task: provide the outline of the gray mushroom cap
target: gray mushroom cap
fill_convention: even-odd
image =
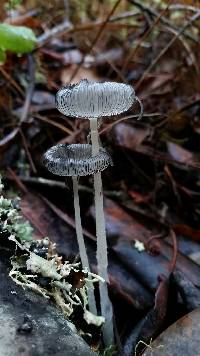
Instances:
[[[122,83],[108,82],[103,83],[90,81],[85,79],[74,85],[68,85],[63,87],[57,92],[56,99],[56,106],[58,110],[62,113],[67,116],[85,118],[97,118],[101,117],[106,116],[118,115],[128,110],[133,104],[135,100],[135,93],[133,87]]]
[[[59,144],[49,149],[44,155],[43,162],[46,168],[52,173],[59,176],[82,176],[91,175],[104,170],[110,165],[112,165],[112,161],[110,156],[104,148],[100,148],[99,154],[92,156],[92,146],[89,144],[73,144],[69,145],[63,144]]]

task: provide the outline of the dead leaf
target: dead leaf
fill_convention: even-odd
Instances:
[[[50,214],[46,208],[45,204],[42,201],[36,194],[26,193],[28,194],[24,195],[20,203],[20,207],[23,215],[26,219],[30,221],[31,224],[34,228],[34,232],[35,236],[40,237],[44,237],[49,235],[50,219]]]
[[[168,274],[169,264],[173,255],[173,250],[172,245],[162,239],[159,239],[160,249],[161,253],[155,257],[150,255],[147,251],[140,253],[134,248],[134,241],[137,239],[145,244],[151,236],[161,232],[159,224],[155,221],[154,224],[148,222],[148,219],[143,218],[142,222],[134,216],[130,215],[117,204],[109,199],[104,199],[105,207],[106,228],[109,246],[110,246],[117,256],[132,273],[135,277],[143,283],[143,285],[153,291],[155,291],[157,287],[157,278],[160,273],[164,275]],[[197,265],[186,256],[179,251],[177,258],[176,266],[197,286],[200,286],[200,273],[199,275],[200,267]],[[94,214],[94,208],[91,213]]]
[[[176,161],[180,163],[188,165],[192,163],[194,163],[195,159],[193,153],[192,153],[179,145],[172,142],[168,142],[167,144],[168,150],[172,158]]]
[[[149,129],[145,128],[139,128],[123,122],[116,125],[113,129],[113,133],[115,140],[115,144],[119,146],[124,148],[133,150],[139,146],[141,145],[141,144],[149,134]]]
[[[193,228],[185,224],[175,224],[173,227],[173,228],[177,234],[178,233],[188,237],[195,241],[200,241],[200,231]]]
[[[134,202],[137,204],[150,203],[148,202],[152,199],[152,195],[151,193],[147,194],[144,195],[138,192],[131,190],[129,190],[128,193],[129,194],[132,199],[133,197]]]
[[[197,308],[200,308],[200,290],[194,286],[190,279],[187,278],[184,274],[179,271],[175,271],[173,274],[174,280],[175,283],[182,299],[185,305],[187,312],[191,311]]]
[[[159,284],[155,296],[155,305],[147,314],[138,324],[131,332],[127,338],[124,345],[123,351],[123,355],[128,356],[132,356],[133,354],[138,355],[144,348],[144,344],[148,344],[148,343],[153,337],[157,336],[162,329],[166,318],[168,298],[169,296],[169,288],[170,284],[169,282],[169,278],[164,276],[159,276]]]
[[[65,84],[71,82],[69,83],[74,84],[78,82],[82,79],[83,79],[87,78],[88,80],[99,81],[100,81],[100,77],[96,74],[94,70],[87,68],[81,67],[78,72],[72,80],[71,79],[72,74],[76,69],[76,64],[73,64],[69,67],[65,67],[62,69],[61,76],[61,80],[62,84]]]
[[[34,229],[34,236],[38,238],[46,236],[50,237],[52,241],[56,243],[58,253],[63,256],[68,260],[73,260],[78,254],[78,246],[76,236],[74,220],[66,213],[57,208],[55,205],[45,198],[36,194],[26,193],[22,198],[20,205],[25,218],[29,220]],[[110,254],[109,259],[109,273],[110,283],[113,294],[138,310],[143,310],[153,305],[153,296],[147,287],[146,288],[136,279],[133,276],[113,254]],[[88,253],[94,272],[97,272],[96,267],[96,248],[95,237],[87,231],[83,229],[85,236],[85,240],[87,247]]]
[[[186,356],[194,354],[197,355],[199,354],[199,344],[200,322],[200,309],[197,309],[192,312],[186,315],[180,319],[172,325],[157,338],[146,350],[143,354],[145,356],[178,356],[182,355]]]

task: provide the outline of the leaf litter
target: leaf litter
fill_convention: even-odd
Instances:
[[[149,354],[167,352],[166,343],[159,342],[154,348],[152,339],[181,317],[199,305],[199,265],[195,262],[194,253],[199,253],[199,159],[200,155],[199,134],[199,82],[197,72],[199,68],[199,21],[190,22],[194,14],[198,18],[198,5],[196,1],[184,1],[179,4],[171,4],[167,1],[161,2],[121,1],[112,14],[114,3],[103,4],[100,17],[96,3],[91,7],[87,4],[71,4],[79,11],[71,12],[67,21],[61,4],[55,6],[56,17],[48,10],[52,4],[45,4],[38,13],[38,2],[34,0],[33,12],[29,13],[28,3],[16,8],[15,17],[8,16],[7,21],[12,20],[22,26],[30,26],[37,36],[37,47],[33,54],[35,85],[26,120],[21,122],[24,112],[24,101],[31,93],[30,64],[26,55],[19,57],[7,52],[7,61],[1,68],[1,106],[0,145],[1,163],[8,195],[10,189],[19,189],[23,216],[30,221],[36,237],[49,236],[57,245],[58,255],[69,261],[69,266],[79,260],[73,218],[72,196],[69,190],[64,193],[62,186],[50,186],[48,182],[54,180],[44,170],[41,163],[42,154],[51,145],[62,142],[86,142],[88,134],[88,123],[66,119],[54,109],[53,98],[58,88],[64,83],[81,79],[124,81],[138,87],[137,94],[142,100],[145,110],[142,121],[136,122],[138,107],[133,107],[117,125],[115,118],[101,123],[101,139],[112,155],[114,164],[103,176],[105,187],[105,203],[109,257],[110,292],[114,307],[117,330],[124,350],[127,340],[132,340],[128,347],[133,356],[135,346],[141,341],[148,345]],[[94,220],[94,210],[92,206],[92,180],[82,179],[81,204],[85,223],[84,232],[92,268],[96,272]],[[33,254],[25,257],[29,268],[39,268],[39,259],[35,260]],[[56,301],[63,306],[63,290],[57,287]],[[48,264],[48,273],[60,273]],[[138,356],[142,348],[141,342],[136,351]],[[176,236],[178,247],[172,237],[172,230]],[[29,283],[35,283],[34,278],[30,277]],[[182,31],[183,23],[189,25]],[[123,60],[131,55],[131,61]],[[30,275],[37,273],[29,269]],[[168,273],[175,262],[175,268]],[[180,30],[182,35],[175,38]],[[42,184],[39,178],[45,179]],[[77,267],[80,274],[82,268]],[[164,349],[158,347],[163,344]]]

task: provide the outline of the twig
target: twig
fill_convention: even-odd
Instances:
[[[168,50],[180,35],[184,33],[185,29],[190,26],[193,22],[197,21],[200,17],[200,11],[193,16],[190,19],[178,32],[165,47],[161,51],[158,55],[152,62],[149,66],[145,71],[139,81],[136,83],[135,88],[137,89],[141,84],[146,76],[152,69],[162,57]]]
[[[123,13],[115,16],[111,16],[109,20],[109,22],[113,22],[123,20],[127,18],[128,18],[139,15],[139,11],[134,10],[132,11],[125,12]]]
[[[10,17],[6,18],[6,23],[8,23],[14,25],[21,25],[23,24],[28,20],[33,17],[37,16],[39,12],[39,10],[37,9],[33,9],[21,15],[15,15],[13,18],[12,14]]]
[[[2,66],[0,66],[0,71],[4,77],[5,77],[7,81],[11,83],[11,84],[19,93],[23,98],[24,96],[24,92],[21,88],[11,76],[6,72]]]
[[[7,170],[13,179],[17,184],[20,189],[21,189],[23,193],[27,194],[28,192],[27,188],[26,187],[21,181],[20,179],[13,170],[9,167],[7,167]]]
[[[66,189],[65,183],[64,183],[60,181],[56,181],[48,179],[46,179],[42,177],[36,177],[16,175],[17,178],[21,181],[27,183],[39,184],[48,186],[52,188],[57,188]]]
[[[50,120],[50,119],[45,117],[38,114],[33,114],[34,118],[35,118],[41,121],[45,122],[58,128],[64,132],[65,132],[70,135],[72,135],[75,133],[63,125],[59,123],[58,123],[55,121]]]
[[[37,184],[44,185],[48,186],[52,188],[59,188],[67,190],[66,189],[66,184],[63,182],[59,181],[55,181],[41,177],[36,177],[26,176],[16,175],[12,170],[13,174],[14,173],[12,176],[7,176],[7,180],[8,179],[12,180],[13,179],[19,182],[21,182],[33,184]],[[105,196],[110,197],[118,197],[122,194],[121,193],[120,191],[109,191],[105,190],[104,193]],[[79,191],[85,192],[86,193],[93,194],[93,188],[92,188],[79,184]],[[11,173],[9,169],[11,168],[8,168],[9,173]],[[23,185],[23,186],[26,190],[25,185]],[[14,176],[14,174],[15,174],[15,179],[13,178]]]
[[[178,10],[183,11],[188,11],[197,12],[200,10],[196,7],[191,5],[183,4],[171,4],[169,8],[169,10],[173,10],[172,11],[176,10],[177,12],[177,10],[180,11]]]
[[[200,96],[199,98],[197,97],[196,99],[188,103],[187,103],[174,113],[175,116],[176,114],[181,113],[191,108],[192,107],[197,105],[200,104]]]
[[[71,30],[72,28],[72,27],[71,23],[67,20],[64,21],[64,22],[49,30],[43,34],[38,37],[37,40],[37,47],[41,47],[42,46],[49,41],[52,37],[56,37],[56,36],[60,35],[67,30]]]
[[[26,139],[22,130],[21,129],[20,127],[19,132],[21,136],[25,151],[27,155],[32,171],[36,174],[37,172],[37,170],[31,156],[26,140]]]
[[[143,11],[148,13],[151,17],[158,17],[159,15],[159,14],[156,10],[151,7],[151,8],[144,4],[145,3],[140,3],[139,1],[135,0],[128,0],[129,2],[133,4],[137,7]],[[167,18],[163,16],[160,20],[163,24],[168,26],[172,28],[177,31],[179,31],[179,28],[172,24]],[[199,40],[193,37],[191,34],[184,31],[183,34],[186,37],[194,42],[199,45]]]
[[[35,84],[35,66],[34,59],[32,54],[28,54],[27,59],[28,57],[28,62],[29,80],[29,85],[27,90],[24,104],[20,120],[20,125],[26,120],[28,115],[34,90]]]
[[[173,253],[168,270],[169,270],[169,274],[173,273],[174,270],[176,265],[178,250],[177,238],[175,233],[171,228],[170,231],[170,237],[172,238],[173,246]],[[165,234],[160,233],[151,237],[147,240],[146,245],[147,249],[152,250],[152,246],[151,248],[152,241],[157,240],[164,239],[168,237],[169,237],[169,235],[165,233]]]
[[[105,61],[109,64],[113,71],[117,73],[118,76],[125,84],[127,81],[123,74],[122,73],[117,67],[112,60],[111,60],[107,58],[105,58]],[[100,52],[97,48],[93,47],[92,52],[96,53],[94,54],[99,54]]]
[[[173,243],[173,254],[170,264],[169,269],[169,273],[173,273],[174,270],[176,265],[178,250],[177,238],[175,233],[171,228],[170,232]]]
[[[128,63],[133,59],[141,45],[142,41],[143,43],[149,35],[157,24],[159,23],[161,19],[168,9],[170,5],[173,0],[169,0],[165,8],[156,18],[149,29],[146,31],[139,41],[134,49],[131,49],[125,60],[122,68],[122,72],[124,72],[127,67]]]
[[[100,27],[98,32],[91,44],[88,50],[87,55],[89,55],[101,36],[110,18],[113,14],[118,6],[120,4],[121,0],[117,0],[115,4],[110,12],[107,16],[105,20]],[[69,81],[71,82],[73,79],[77,74],[80,68],[84,62],[85,58],[85,56],[84,55],[81,61],[78,65],[74,72],[72,74]]]
[[[136,114],[134,115],[130,115],[120,118],[116,120],[110,124],[109,124],[104,128],[100,130],[99,134],[101,135],[105,133],[107,131],[111,130],[113,127],[114,126],[121,122],[125,121],[125,120],[134,118],[138,118],[138,115]],[[151,114],[143,114],[143,118],[146,117],[159,117],[164,115],[160,113],[153,113]]]
[[[53,212],[57,215],[64,221],[69,225],[75,228],[75,223],[74,219],[71,218],[65,213],[57,207],[46,198],[44,196],[40,195],[41,199],[50,207]],[[90,233],[90,232],[85,229],[83,229],[83,231],[84,235],[91,239],[91,240],[96,241],[96,237]]]
[[[185,49],[187,53],[190,58],[191,62],[193,65],[196,71],[197,75],[199,75],[199,69],[195,56],[190,47],[188,43],[184,38],[184,36],[180,36],[176,39],[180,39],[179,40]],[[177,31],[176,31],[173,29],[169,27],[165,27],[167,28],[169,32],[174,33],[172,34],[177,35]]]
[[[64,21],[64,22],[49,30],[37,38],[37,47],[41,47],[42,46],[50,41],[52,37],[56,37],[61,35],[66,32],[70,33],[92,29],[92,28],[101,26],[106,22],[104,21],[97,20],[97,21],[89,23],[81,24],[79,26],[75,27],[68,21]],[[122,20],[138,15],[138,11],[132,11],[128,12],[125,12],[116,16],[110,16],[109,20],[107,21],[110,23]]]
[[[105,132],[110,130],[116,125],[121,122],[125,121],[127,118],[128,117],[124,117],[122,118],[121,118],[115,121],[110,124],[106,125],[106,127],[105,127],[99,131],[99,135],[105,134]],[[133,115],[136,117],[137,117],[137,115]]]
[[[25,150],[26,153],[32,169],[35,174],[37,171],[31,156],[28,146],[26,142],[26,139],[22,130],[22,124],[27,118],[29,111],[33,94],[35,85],[35,66],[34,59],[32,54],[28,54],[27,58],[28,60],[29,83],[26,93],[24,105],[22,111],[21,118],[20,116],[19,126],[21,127],[19,131],[21,136],[22,140]]]

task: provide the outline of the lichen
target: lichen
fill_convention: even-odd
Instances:
[[[16,247],[25,254],[17,254],[11,258],[12,269],[9,274],[13,280],[24,288],[28,288],[44,296],[44,297],[53,299],[57,305],[67,317],[70,317],[78,306],[83,309],[83,317],[88,324],[93,324],[97,326],[101,326],[104,320],[100,317],[97,317],[91,313],[90,319],[88,316],[88,302],[86,281],[90,278],[90,282],[94,283],[102,279],[93,273],[89,273],[86,269],[82,270],[80,263],[71,264],[67,261],[63,261],[56,253],[55,249],[55,245],[48,240],[48,247],[47,244],[47,238],[39,241],[33,241],[27,245],[27,241],[18,242],[15,237],[11,235],[8,239],[16,243]],[[79,288],[70,281],[71,274],[81,273],[84,275],[81,278],[85,283]],[[44,257],[37,255],[37,251],[41,251],[43,246],[44,248]]]
[[[100,317],[91,314],[88,318],[88,282],[92,284],[96,282],[103,281],[98,275],[89,272],[85,267],[83,270],[80,263],[69,263],[69,261],[63,261],[61,257],[56,253],[56,246],[46,237],[40,240],[33,240],[33,229],[28,221],[24,221],[19,208],[18,199],[12,200],[0,195],[0,243],[3,247],[6,240],[8,245],[14,243],[13,254],[11,258],[11,269],[9,275],[15,283],[25,288],[28,288],[40,294],[45,298],[52,299],[67,317],[71,317],[77,308],[81,307],[82,311],[81,315],[88,324],[93,324],[97,326],[101,326],[104,320]],[[80,287],[73,281],[73,276],[76,281],[75,274],[80,274]],[[3,185],[0,176],[0,193],[2,193]]]
[[[20,213],[19,206],[19,198],[13,199],[15,200],[5,198],[2,194],[0,197],[0,238],[5,235],[14,235],[17,239],[21,240],[30,241],[32,240],[32,234],[33,230],[29,222],[27,221],[23,221],[23,219]],[[0,178],[0,193],[2,193],[3,189],[3,183],[2,185],[1,175]]]

